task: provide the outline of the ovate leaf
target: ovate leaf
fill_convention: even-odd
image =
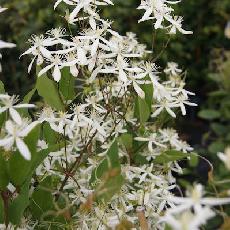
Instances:
[[[10,203],[9,208],[9,218],[10,222],[16,225],[20,224],[23,214],[25,210],[29,204],[29,188],[31,177],[29,178],[26,179],[28,180],[24,184],[20,189],[19,195]]]
[[[53,108],[59,110],[64,110],[64,105],[59,94],[58,89],[56,83],[47,77],[48,76],[42,75],[44,76],[38,77],[36,87],[39,95],[43,98],[45,102]]]
[[[66,67],[62,69],[62,77],[59,83],[59,88],[61,92],[65,99],[66,100],[73,100],[75,97],[75,88],[74,90],[75,84],[75,79],[70,72],[69,68]]]
[[[208,110],[203,110],[198,113],[198,115],[199,117],[204,119],[211,120],[219,118],[221,116],[220,112],[215,110],[207,109]]]
[[[142,99],[139,97],[137,97],[135,101],[135,106],[134,113],[135,117],[139,120],[141,124],[144,124],[149,118],[151,112],[149,107],[147,103],[144,99]]]
[[[93,172],[90,181],[91,186],[95,189],[95,200],[99,202],[106,202],[110,200],[114,194],[116,194],[120,189],[124,181],[124,180],[121,174],[121,168],[119,160],[118,149],[117,141],[114,141],[110,148],[108,150],[105,158]]]
[[[154,162],[158,164],[165,164],[170,162],[175,161],[181,160],[189,156],[189,154],[174,150],[170,150],[168,151],[167,151],[158,156],[154,159]]]

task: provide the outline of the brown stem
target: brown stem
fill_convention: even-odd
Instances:
[[[77,158],[76,159],[72,166],[71,167],[68,171],[67,173],[66,171],[66,175],[61,185],[57,194],[56,193],[55,201],[58,201],[59,198],[61,193],[69,178],[69,177],[73,177],[71,176],[76,172],[77,168],[81,162],[81,160],[85,151],[87,151],[87,150],[91,143],[94,137],[96,136],[97,132],[96,130],[95,133],[92,135],[90,139],[81,152],[79,157]],[[110,109],[106,114],[103,120],[107,120],[106,119],[110,112]]]
[[[9,192],[7,191],[2,191],[1,194],[2,200],[3,198],[4,212],[4,222],[6,226],[6,228],[8,227],[9,223]]]

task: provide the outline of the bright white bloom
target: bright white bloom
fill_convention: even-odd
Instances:
[[[195,210],[193,211],[200,213],[200,210],[201,212],[203,206],[212,207],[212,206],[223,205],[230,203],[230,198],[207,198],[202,196],[204,195],[203,186],[200,184],[196,184],[191,192],[192,193],[188,193],[189,196],[184,198],[185,197],[181,197],[169,196],[167,199],[178,206],[176,206],[168,210],[167,212],[171,214],[175,214],[180,213],[186,210],[190,210],[192,208]]]
[[[211,218],[215,216],[215,213],[209,207],[205,207],[201,209],[199,213],[196,212],[195,214],[190,211],[186,211],[182,213],[177,216],[173,216],[172,214],[166,212],[165,216],[160,220],[166,223],[171,226],[173,230],[199,230],[202,225],[206,224],[207,221]]]
[[[23,140],[39,122],[35,121],[35,122],[30,123],[26,120],[22,120],[22,122],[20,125],[9,120],[5,122],[5,129],[6,135],[5,137],[0,139],[0,146],[4,147],[7,151],[11,150],[14,145],[15,144],[21,154],[26,160],[30,160],[31,158],[31,154],[29,149]]]
[[[180,0],[179,1],[167,0],[141,0],[141,4],[138,8],[138,9],[145,10],[145,12],[143,16],[139,21],[140,22],[148,20],[154,20],[154,25],[155,29],[162,28],[170,28],[169,33],[171,34],[175,34],[177,29],[178,30],[184,34],[193,34],[191,33],[193,32],[182,29],[182,17],[174,16],[173,14],[174,10],[170,5],[176,4],[180,2]],[[165,21],[166,22],[172,25],[169,26],[164,26]]]
[[[136,137],[135,140],[140,141],[148,142],[148,148],[150,152],[153,152],[153,144],[157,146],[164,147],[162,148],[167,147],[158,141],[160,140],[157,140],[157,135],[156,133],[152,133],[149,137]]]
[[[178,69],[178,64],[174,62],[169,62],[168,61],[167,66],[164,71],[165,73],[171,75],[176,76],[182,73],[182,71],[179,67]]]
[[[20,125],[22,123],[22,119],[20,115],[17,111],[16,109],[25,108],[33,108],[36,106],[32,104],[16,104],[18,101],[19,100],[17,96],[13,95],[13,96],[6,95],[4,94],[0,94],[0,114],[8,110],[11,117],[16,123]]]

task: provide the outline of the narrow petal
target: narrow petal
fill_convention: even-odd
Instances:
[[[61,77],[61,72],[58,66],[59,65],[55,65],[54,70],[52,75],[55,81],[58,82],[60,81]]]
[[[30,159],[31,161],[31,154],[27,146],[24,142],[24,141],[19,138],[16,138],[16,145],[19,151],[24,158],[29,161]]]
[[[12,118],[16,123],[20,125],[22,122],[21,116],[20,115],[14,108],[10,108],[9,111],[10,114]]]

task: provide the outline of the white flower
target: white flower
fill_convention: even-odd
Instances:
[[[180,107],[182,114],[182,115],[186,115],[186,112],[185,105],[193,106],[197,106],[197,104],[193,103],[188,101],[188,97],[187,97],[182,94],[182,95],[179,96],[175,99],[174,104],[175,102],[175,107]]]
[[[137,8],[140,9],[145,10],[145,12],[143,16],[139,21],[140,22],[148,20],[154,20],[154,25],[155,29],[162,28],[164,28],[163,23],[166,21],[167,22],[171,24],[171,25],[167,27],[167,25],[165,28],[170,28],[170,29],[169,33],[173,34],[177,32],[175,31],[178,30],[182,33],[185,34],[189,34],[193,33],[190,31],[186,31],[181,27],[182,21],[182,17],[174,16],[172,14],[175,10],[168,5],[172,4],[171,5],[179,3],[181,1],[165,0],[141,0],[141,5]]]
[[[165,73],[171,75],[175,76],[179,75],[182,71],[182,70],[178,68],[178,64],[174,62],[169,62],[168,61],[167,66],[164,71]]]
[[[173,108],[177,107],[176,103],[175,102],[171,102],[166,100],[163,100],[156,105],[152,105],[152,108],[156,108],[156,109],[152,115],[150,116],[155,117],[156,117],[165,109],[172,117],[176,118],[176,114],[174,112],[171,108]]]
[[[20,115],[16,110],[16,109],[21,108],[33,108],[36,106],[32,104],[16,104],[18,100],[18,97],[13,95],[13,96],[6,95],[4,94],[0,94],[0,114],[8,110],[11,117],[16,123],[20,125],[22,122],[21,116]]]
[[[162,219],[161,217],[161,221],[166,223],[171,226],[173,230],[199,230],[200,228],[200,226],[204,225],[209,219],[215,216],[215,214],[210,208],[206,207],[205,207],[201,209],[199,213],[193,213],[190,211],[188,211],[184,212],[177,216],[173,216],[172,214],[166,212],[166,213]]]
[[[30,132],[39,122],[36,121],[29,124],[26,120],[23,120],[20,126],[19,124],[13,122],[13,121],[8,120],[5,124],[5,131],[7,135],[2,139],[0,139],[0,146],[4,147],[6,150],[10,150],[13,146],[15,142],[18,149],[21,154],[26,160],[30,160],[31,159],[31,155],[30,151],[27,146],[23,140],[23,138],[27,136]]]
[[[228,170],[230,170],[230,147],[228,147],[224,150],[226,151],[223,153],[220,152],[217,154],[220,160],[222,160]]]
[[[186,210],[190,210],[192,207],[194,210],[194,211],[199,213],[203,206],[211,207],[213,206],[222,205],[230,203],[230,198],[209,198],[203,197],[203,186],[200,184],[196,184],[191,192],[192,193],[188,193],[189,197],[181,197],[169,196],[167,200],[177,205],[177,206],[167,210],[167,212],[171,214],[175,214],[180,213]]]
[[[155,152],[154,151],[153,148],[153,144],[157,146],[159,146],[165,148],[166,146],[159,142],[158,138],[157,140],[157,135],[156,133],[152,133],[149,137],[135,137],[135,140],[140,141],[148,142],[148,148],[151,153]]]

